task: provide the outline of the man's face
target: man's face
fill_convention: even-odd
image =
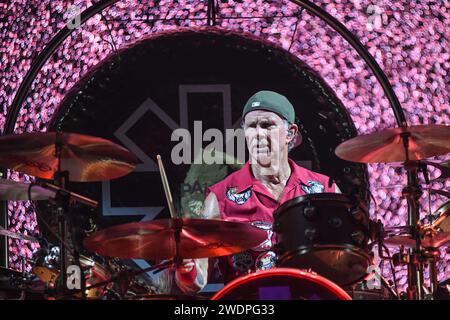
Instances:
[[[256,162],[263,167],[277,166],[279,164],[280,156],[283,152],[287,151],[289,141],[286,128],[282,118],[275,113],[268,111],[260,110],[256,110],[246,114],[244,121],[244,131],[252,163]]]

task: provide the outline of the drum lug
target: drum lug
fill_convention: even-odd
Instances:
[[[315,228],[309,228],[305,230],[305,236],[307,240],[312,241],[316,240],[319,236],[319,231]]]
[[[341,227],[343,223],[341,219],[337,217],[334,217],[332,218],[328,221],[329,225],[333,228],[339,228]]]
[[[364,241],[365,237],[364,233],[360,230],[356,230],[358,231],[354,231],[351,235],[352,240],[359,245]]]
[[[307,206],[306,208],[305,206],[303,213],[306,218],[310,220],[314,219],[317,216],[318,212],[317,207],[315,206]]]
[[[364,218],[363,212],[356,207],[355,207],[347,209],[349,212],[356,221],[361,222],[365,219]]]

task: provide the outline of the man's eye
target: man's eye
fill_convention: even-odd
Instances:
[[[271,123],[267,122],[269,123],[265,123],[261,124],[261,127],[265,129],[273,129],[275,126],[275,124]]]

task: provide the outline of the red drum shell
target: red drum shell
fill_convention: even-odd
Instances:
[[[336,284],[329,280],[312,272],[308,272],[291,268],[274,268],[269,270],[259,271],[243,276],[232,281],[214,295],[210,300],[351,300],[351,297],[341,288]]]

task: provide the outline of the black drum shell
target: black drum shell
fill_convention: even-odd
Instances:
[[[371,260],[368,247],[369,239],[369,216],[367,208],[362,203],[358,203],[346,195],[333,193],[321,193],[301,196],[286,202],[280,208],[274,212],[274,231],[277,236],[277,244],[275,248],[279,256],[278,266],[310,269],[342,286],[353,284],[365,277]]]

